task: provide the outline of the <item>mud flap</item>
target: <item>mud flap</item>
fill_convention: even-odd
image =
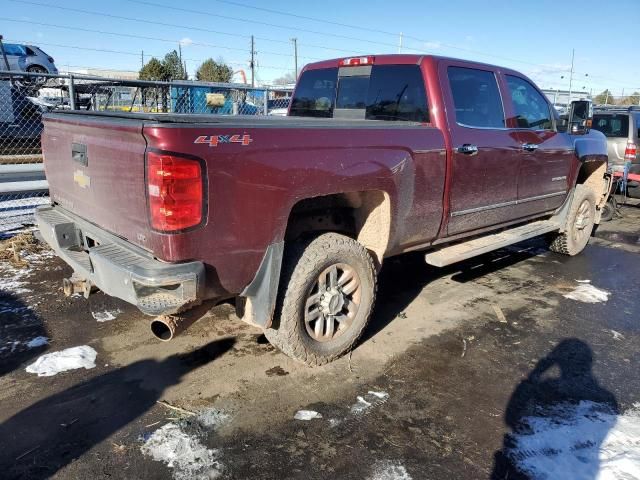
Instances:
[[[252,281],[241,293],[236,304],[238,316],[244,321],[251,324],[265,329],[270,327],[272,322],[279,282],[284,249],[284,241],[279,243],[271,244],[267,249],[257,273]]]

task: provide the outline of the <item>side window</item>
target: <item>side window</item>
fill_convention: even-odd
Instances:
[[[327,69],[309,70],[303,73],[298,83],[291,103],[290,112],[291,116],[321,117],[332,118],[335,102],[338,68],[328,68]]]
[[[490,128],[503,128],[505,124],[504,112],[496,78],[493,72],[482,70],[453,66],[448,68],[448,77],[455,107],[456,122],[464,126]]]
[[[551,113],[549,104],[545,99],[530,83],[523,79],[515,76],[506,75],[509,92],[510,93],[515,114],[516,125],[520,128],[526,128],[539,130],[552,128]]]
[[[381,65],[383,66],[373,66],[369,83],[366,107],[366,119],[379,120],[398,121],[429,122],[427,102],[423,77],[418,65]]]
[[[24,48],[20,45],[16,44],[3,44],[6,55],[16,55],[20,56],[25,54]]]

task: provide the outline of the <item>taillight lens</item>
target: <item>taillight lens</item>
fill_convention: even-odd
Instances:
[[[637,150],[637,146],[636,144],[632,142],[628,142],[625,151],[625,160],[630,162],[634,162],[636,160]]]
[[[154,229],[168,232],[181,230],[198,225],[202,222],[204,205],[203,188],[203,175],[201,165],[198,161],[167,154],[147,152],[147,189],[149,197],[150,218],[151,224]]]
[[[362,57],[358,57],[346,58],[339,61],[339,66],[358,66],[373,65],[374,61],[374,56],[364,56]]]

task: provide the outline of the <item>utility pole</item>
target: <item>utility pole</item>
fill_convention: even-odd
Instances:
[[[572,85],[574,69],[574,61],[575,49],[572,49],[572,53],[571,66],[569,84],[569,93],[568,104],[570,104],[572,95]]]
[[[398,50],[398,54],[402,53],[401,52],[403,40],[403,34],[404,33],[400,32],[399,37]]]
[[[255,88],[255,50],[254,37],[255,36],[251,35],[251,58],[250,62],[251,76],[251,86]]]
[[[142,49],[141,54],[141,68],[145,67],[144,66],[144,52]]]
[[[297,42],[297,38],[292,38],[290,39],[293,44],[294,50],[294,58],[295,78],[297,82],[298,72],[298,57]]]

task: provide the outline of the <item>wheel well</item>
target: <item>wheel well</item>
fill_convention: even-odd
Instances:
[[[371,252],[378,266],[381,264],[389,242],[391,223],[391,208],[389,196],[386,192],[374,190],[372,191],[351,192],[315,197],[302,200],[295,204],[292,209],[288,220],[285,241],[291,241],[306,236],[328,231],[339,232],[357,240]]]
[[[609,194],[609,182],[606,176],[606,172],[607,164],[604,162],[586,162],[582,164],[578,173],[577,184],[582,184],[593,190],[596,196],[598,211],[602,208],[606,202]]]

